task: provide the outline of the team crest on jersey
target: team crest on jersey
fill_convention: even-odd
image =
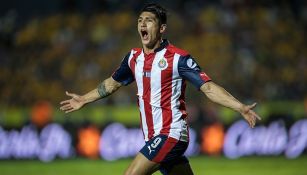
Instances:
[[[158,65],[161,70],[165,70],[168,66],[167,60],[164,58],[160,59],[160,61],[158,63]]]

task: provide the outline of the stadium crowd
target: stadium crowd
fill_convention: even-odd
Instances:
[[[200,2],[193,4],[188,1],[180,1],[174,8],[168,4],[171,10],[169,16],[167,38],[175,45],[185,49],[191,53],[208,75],[240,99],[275,100],[302,100],[306,96],[307,64],[307,42],[306,38],[307,24],[307,9],[306,4],[299,7],[283,3],[277,5],[251,4],[244,1],[224,1],[206,4]],[[132,8],[119,8],[122,10],[113,10],[103,9],[90,14],[85,14],[75,10],[53,13],[42,16],[34,16],[18,24],[18,12],[8,11],[4,16],[0,16],[0,104],[21,105],[30,105],[39,100],[48,100],[55,104],[63,99],[65,90],[71,90],[78,93],[83,93],[94,87],[102,80],[110,76],[117,67],[125,54],[133,47],[141,47],[136,28],[137,11]],[[129,103],[135,100],[135,92],[133,86],[120,91],[109,99],[107,103]]]

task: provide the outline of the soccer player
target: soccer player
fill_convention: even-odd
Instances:
[[[65,93],[72,98],[61,102],[61,109],[67,113],[77,110],[87,104],[108,96],[117,91],[120,87],[125,86],[135,81],[137,85],[138,104],[140,112],[142,129],[145,141],[145,145],[136,156],[125,172],[125,175],[144,175],[151,174],[158,170],[164,174],[189,175],[193,174],[187,158],[183,155],[188,146],[189,136],[188,137],[187,114],[185,104],[185,95],[186,81],[188,81],[205,94],[212,101],[239,112],[252,128],[254,127],[256,120],[261,118],[252,110],[256,105],[256,102],[252,105],[244,105],[231,95],[224,89],[213,82],[208,75],[201,71],[200,67],[189,53],[174,46],[167,39],[161,39],[166,30],[167,17],[165,9],[157,4],[147,4],[141,11],[139,15],[137,28],[142,44],[142,48],[133,48],[124,58],[119,68],[110,77],[106,79],[93,90],[83,95],[79,95],[67,92]]]

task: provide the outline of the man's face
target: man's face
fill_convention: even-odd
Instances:
[[[162,34],[164,30],[161,29],[158,18],[153,13],[149,12],[142,12],[139,17],[138,20],[138,31],[141,38],[142,43],[145,47],[149,48],[153,48],[158,40],[160,39]]]

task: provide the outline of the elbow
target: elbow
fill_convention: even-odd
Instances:
[[[211,81],[209,82],[207,82],[203,84],[200,88],[200,90],[208,96],[208,95],[212,90],[213,82]]]
[[[114,92],[121,87],[121,84],[113,79],[111,76],[109,79],[105,80],[105,83],[106,91],[111,94],[112,93]]]
[[[203,85],[202,84],[201,90],[210,100],[215,102],[220,95],[219,92],[220,94],[219,86],[214,83],[211,81],[209,82],[208,82]]]

